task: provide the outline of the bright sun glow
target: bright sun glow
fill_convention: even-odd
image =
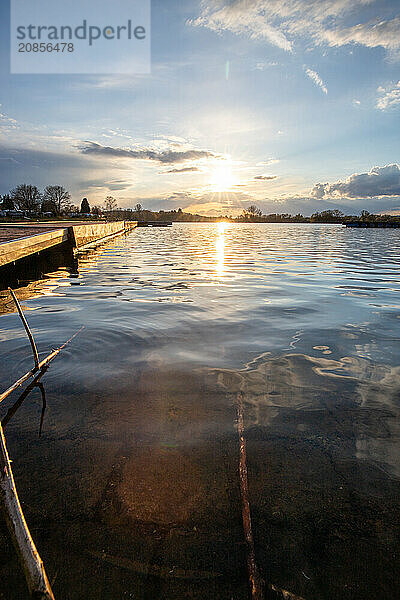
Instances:
[[[214,191],[219,192],[225,191],[230,189],[237,183],[235,178],[232,172],[232,166],[229,164],[222,164],[224,165],[219,165],[212,171],[210,182],[211,186]]]

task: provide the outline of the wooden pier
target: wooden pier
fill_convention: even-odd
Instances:
[[[138,221],[137,223],[137,227],[168,227],[172,226],[172,222],[156,221]]]
[[[359,228],[400,228],[400,222],[388,221],[363,221],[354,221],[345,223],[346,227]]]
[[[23,224],[0,224],[0,270],[11,265],[24,258],[37,256],[44,251],[53,250],[63,250],[67,249],[74,253],[82,251],[103,243],[116,236],[132,230],[137,226],[137,221],[116,221],[114,222],[58,222]]]

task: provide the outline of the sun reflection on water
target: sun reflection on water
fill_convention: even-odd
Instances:
[[[225,231],[226,223],[224,222],[217,223],[218,235],[216,239],[216,275],[220,277],[224,275],[225,267]]]

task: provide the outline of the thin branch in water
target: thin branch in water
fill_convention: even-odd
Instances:
[[[303,600],[302,598],[291,593],[272,584],[265,586],[265,583],[261,576],[256,563],[254,539],[253,535],[250,508],[246,445],[244,419],[243,392],[239,392],[237,395],[236,407],[237,411],[237,427],[239,439],[239,467],[240,489],[242,505],[242,510],[243,528],[245,536],[247,556],[247,566],[252,600]]]
[[[41,436],[44,418],[45,413],[47,404],[46,402],[46,398],[44,386],[43,386],[42,382],[38,382],[36,385],[40,390],[41,391],[42,403],[42,407],[40,423],[39,430],[39,439]]]
[[[249,493],[246,452],[246,441],[244,433],[243,393],[240,391],[237,395],[236,409],[237,407],[237,427],[239,439],[239,471],[240,487],[242,506],[242,519],[246,545],[247,565],[252,600],[263,600],[264,596],[264,582],[258,570],[255,557],[255,551],[250,510]]]
[[[0,403],[9,395],[31,377],[35,376],[36,373],[41,370],[46,366],[56,357],[60,350],[53,351],[44,359],[39,363],[39,369],[34,368],[29,371],[19,379],[0,395]]]
[[[26,580],[31,597],[40,600],[55,600],[42,561],[36,548],[26,523],[19,500],[15,485],[12,471],[2,427],[0,423],[0,495],[4,511],[7,526],[21,563],[24,570]]]
[[[7,449],[2,425],[0,422],[0,499],[8,529],[24,571],[26,580],[31,597],[37,600],[55,600],[41,559],[38,553],[25,520],[16,490],[15,484]],[[35,378],[5,417],[7,423],[36,384],[40,386],[39,380],[45,372],[51,361],[76,337],[83,327],[61,346],[39,362],[36,346],[32,335],[13,292],[10,289],[30,340],[35,359],[35,366],[5,391],[0,396],[0,402],[31,377]],[[43,386],[41,388],[43,405],[40,429],[40,434],[43,423],[44,411],[46,404]]]
[[[31,377],[35,375],[37,371],[50,364],[59,353],[63,349],[85,328],[81,327],[74,335],[61,346],[57,349],[52,351],[49,355],[40,362],[39,361],[38,369],[34,368],[29,371],[18,380],[4,392],[0,396],[0,403],[10,394],[21,385]]]
[[[81,331],[85,329],[85,326],[82,326],[79,330],[72,335],[69,339],[56,350],[57,353],[64,349]]]
[[[35,371],[39,369],[39,358],[37,349],[35,341],[32,333],[27,322],[17,298],[16,298],[15,294],[11,288],[9,288],[10,293],[12,297],[17,308],[17,310],[21,319],[29,339],[32,349],[35,367]]]
[[[41,386],[40,380],[46,372],[48,367],[44,367],[38,374],[35,378],[26,388],[22,393],[14,404],[10,407],[5,416],[1,421],[4,430],[24,401],[31,392],[36,386]]]

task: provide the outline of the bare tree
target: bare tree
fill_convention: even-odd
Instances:
[[[30,212],[37,212],[39,207],[41,196],[39,189],[35,186],[27,184],[21,184],[11,191],[11,197],[16,207],[22,210]]]
[[[105,209],[110,212],[116,209],[117,203],[115,199],[111,196],[107,196],[104,203],[105,205]]]
[[[70,203],[69,203],[65,205],[64,209],[64,213],[68,215],[76,213],[79,213],[79,207]]]
[[[54,202],[49,200],[42,200],[41,206],[41,210],[42,214],[47,213],[52,213],[52,215],[56,215],[57,214],[57,210]]]
[[[6,194],[1,197],[1,209],[4,210],[11,210],[15,208],[14,203],[9,194]]]
[[[56,214],[61,214],[62,210],[68,205],[71,197],[70,193],[62,186],[56,185],[50,185],[45,188],[43,195],[43,200],[51,203],[54,205]]]

